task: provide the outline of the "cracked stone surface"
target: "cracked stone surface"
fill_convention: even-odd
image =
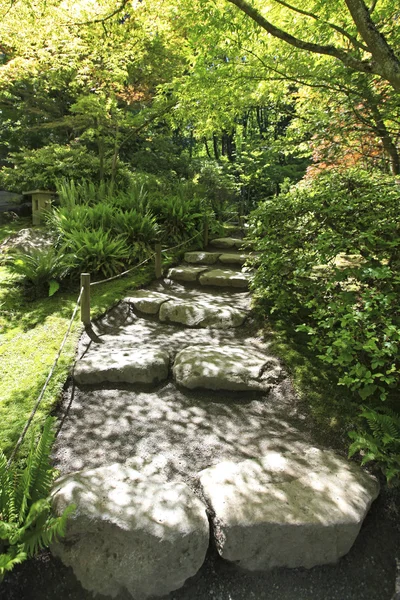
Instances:
[[[65,565],[72,567],[74,572],[85,588],[95,593],[107,594],[115,598],[124,588],[135,598],[145,598],[164,595],[182,586],[188,578],[196,574],[203,564],[209,542],[209,526],[204,505],[184,483],[160,481],[157,477],[146,476],[126,466],[115,464],[104,467],[78,472],[56,481],[53,509],[60,515],[66,507],[73,503],[78,507],[68,522],[66,537],[52,546],[52,552],[61,558]]]
[[[362,523],[373,501],[379,493],[378,481],[355,464],[330,451],[309,447],[300,455],[295,452],[271,452],[255,460],[248,460],[237,463],[226,461],[202,471],[199,478],[204,495],[212,511],[214,535],[218,551],[222,557],[250,570],[263,570],[278,567],[310,567],[335,562],[350,550],[359,532]]]

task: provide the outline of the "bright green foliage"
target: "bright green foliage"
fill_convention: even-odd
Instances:
[[[58,251],[51,247],[47,249],[35,249],[28,253],[22,252],[15,252],[10,254],[6,262],[8,268],[13,274],[21,277],[25,290],[30,297],[34,298],[47,295],[52,296],[59,288],[59,284],[68,274],[74,266],[74,261],[72,256],[61,251]]]
[[[321,360],[330,365],[340,375],[339,383],[358,393],[363,400],[369,397],[384,400],[393,393],[400,383],[400,370],[398,349],[400,338],[400,318],[398,298],[400,283],[400,240],[398,234],[400,226],[399,202],[400,190],[395,180],[377,173],[369,174],[355,170],[338,173],[331,172],[320,176],[317,180],[304,182],[276,199],[265,202],[252,214],[252,233],[262,254],[254,285],[259,302],[272,311],[297,324],[298,329],[308,333],[310,346],[315,350]]]
[[[17,564],[32,556],[41,549],[48,546],[55,538],[64,535],[68,516],[74,510],[74,506],[68,507],[61,517],[52,517],[51,512],[51,501],[50,494],[54,479],[54,470],[51,466],[49,457],[54,440],[53,419],[48,418],[44,426],[43,433],[38,441],[33,434],[30,449],[25,466],[22,470],[13,463],[8,469],[6,456],[0,450],[0,583],[6,573],[11,570]]]
[[[400,418],[399,414],[385,407],[380,407],[375,410],[364,406],[361,415],[366,423],[367,429],[355,432],[350,432],[350,437],[354,440],[349,449],[349,455],[352,456],[358,452],[362,452],[362,464],[372,461],[377,461],[381,466],[386,476],[388,481],[398,480],[400,473]]]

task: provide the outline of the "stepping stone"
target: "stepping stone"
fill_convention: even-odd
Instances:
[[[169,356],[167,352],[155,349],[122,348],[114,349],[110,352],[97,352],[92,355],[88,355],[76,362],[73,375],[75,380],[78,384],[98,384],[106,382],[117,383],[131,383],[156,384],[168,378],[169,366]]]
[[[272,452],[258,460],[248,460],[239,463],[223,462],[202,471],[198,475],[204,495],[211,509],[214,536],[219,553],[223,558],[250,570],[267,570],[275,567],[306,568],[335,562],[349,551],[355,540],[371,504],[379,492],[379,483],[355,464],[332,452],[311,448],[302,455]]]
[[[200,285],[210,286],[231,287],[237,288],[247,289],[249,284],[250,276],[249,274],[227,269],[214,269],[201,274],[199,278]]]
[[[246,391],[253,390],[268,391],[279,382],[283,374],[282,370],[276,358],[267,355],[250,349],[246,347],[232,346],[213,346],[209,345],[203,346],[188,346],[179,352],[176,356],[173,368],[173,372],[175,379],[178,384],[190,389],[197,388]]]
[[[237,238],[231,238],[228,237],[224,238],[217,238],[210,241],[210,245],[215,246],[213,247],[224,249],[233,248],[237,247],[236,244],[242,242],[242,240]]]
[[[164,294],[156,292],[144,290],[137,290],[134,296],[130,296],[125,298],[123,302],[128,303],[134,306],[134,308],[146,314],[157,314],[162,304],[168,301],[170,297]]]
[[[224,253],[219,256],[219,262],[226,264],[237,264],[243,266],[246,261],[250,258],[250,254],[234,254]]]
[[[209,525],[204,505],[184,483],[165,483],[151,476],[146,477],[134,470],[118,463],[104,467],[74,473],[56,481],[53,510],[59,515],[72,502],[78,507],[68,520],[66,537],[59,542],[52,544],[51,550],[66,565],[71,567],[84,588],[95,593],[115,597],[126,589],[135,598],[145,598],[165,595],[181,587],[188,578],[194,576],[203,564],[209,542]]]
[[[185,262],[193,264],[198,264],[209,265],[213,264],[217,262],[220,255],[220,253],[215,253],[199,251],[200,252],[189,252],[185,253],[184,258]]]
[[[197,281],[199,274],[200,274],[207,270],[208,266],[186,266],[180,267],[171,268],[168,272],[167,278],[177,281],[192,282]]]
[[[221,307],[191,302],[170,301],[165,303],[161,306],[159,315],[160,321],[170,323],[179,323],[191,327],[211,327],[221,329],[225,329],[242,325],[247,316],[244,311],[227,306]]]

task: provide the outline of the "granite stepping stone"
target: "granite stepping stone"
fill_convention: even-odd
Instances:
[[[181,267],[176,267],[172,268],[168,271],[167,278],[177,281],[190,282],[194,282],[198,280],[199,275],[209,268],[206,266],[185,266]]]
[[[162,304],[159,315],[160,321],[170,323],[179,323],[191,327],[211,327],[221,329],[225,329],[242,325],[247,315],[245,311],[228,306],[218,306],[191,302],[173,301]]]
[[[156,384],[168,378],[169,368],[169,353],[156,349],[148,349],[126,348],[114,349],[110,352],[103,352],[99,351],[85,356],[76,362],[73,374],[75,381],[79,384],[99,384],[107,382],[116,383],[127,383]]]
[[[145,290],[139,290],[133,295],[125,298],[124,301],[134,306],[134,308],[144,313],[153,315],[157,314],[159,310],[161,305],[171,299],[168,295],[156,292]]]
[[[249,570],[267,570],[275,567],[304,568],[335,562],[350,550],[359,532],[362,523],[373,501],[379,493],[379,483],[357,465],[331,451],[308,447],[301,456],[294,452],[272,452],[257,459],[235,463],[228,461],[222,462],[199,473],[199,478],[203,493],[211,509],[214,537],[219,554],[225,559]]]
[[[213,269],[206,272],[201,273],[199,279],[200,284],[206,286],[233,287],[235,288],[248,289],[250,279],[250,275],[248,273],[244,273],[228,269]]]
[[[254,351],[246,347],[236,346],[226,346],[199,345],[197,346],[189,346],[177,353],[173,367],[173,372],[176,383],[189,389],[201,388],[215,390],[225,390],[248,391],[252,390],[267,391],[278,384],[284,374],[277,359],[261,352]]]
[[[185,262],[192,264],[199,264],[208,265],[215,264],[218,260],[220,253],[208,252],[198,251],[200,252],[189,252],[185,253],[184,258]]]
[[[182,586],[188,578],[194,576],[203,564],[209,543],[209,525],[204,504],[194,494],[185,483],[175,482],[166,483],[153,476],[145,476],[135,470],[119,463],[103,467],[73,473],[57,480],[53,500],[53,509],[57,515],[74,502],[76,509],[68,521],[66,536],[59,542],[52,544],[51,550],[66,566],[71,566],[76,577],[86,589],[95,593],[115,597],[126,590],[135,598],[145,599],[156,596],[164,596]]]

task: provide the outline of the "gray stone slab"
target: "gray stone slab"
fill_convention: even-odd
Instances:
[[[219,262],[226,264],[235,264],[243,266],[246,261],[250,258],[250,254],[244,253],[224,253],[219,256]]]
[[[157,314],[159,310],[161,305],[170,299],[168,295],[147,290],[139,290],[130,296],[125,298],[124,302],[128,303],[134,306],[134,308],[146,314]]]
[[[167,277],[170,279],[178,281],[189,282],[196,282],[200,274],[207,270],[208,266],[185,266],[183,267],[176,267],[169,269]]]
[[[199,278],[200,285],[210,286],[229,287],[244,289],[248,289],[250,278],[249,274],[227,269],[213,269],[201,274]]]
[[[199,251],[194,252],[189,252],[185,253],[184,258],[185,262],[192,264],[199,264],[208,265],[215,264],[218,260],[220,253]]]
[[[278,384],[282,377],[282,370],[276,358],[260,352],[254,351],[246,347],[234,346],[221,346],[199,345],[197,346],[190,346],[180,351],[176,356],[173,368],[174,377],[178,384],[190,389],[201,388],[216,390],[235,390],[239,391],[252,390],[269,390]]]
[[[100,384],[104,382],[121,383],[131,383],[156,384],[168,378],[169,364],[169,353],[158,349],[130,348],[113,349],[109,352],[96,352],[85,356],[76,362],[73,374],[75,381],[79,384]]]
[[[74,473],[63,478],[56,483],[53,509],[59,514],[72,502],[78,507],[68,522],[66,536],[63,540],[52,545],[52,552],[59,557],[65,565],[71,566],[76,576],[83,586],[92,592],[115,597],[125,589],[135,598],[145,598],[164,595],[181,587],[188,578],[193,576],[202,566],[209,543],[209,526],[204,505],[184,483],[165,483],[154,477],[145,477],[135,470],[121,464],[114,464],[106,467]]]
[[[225,329],[242,325],[247,315],[244,311],[228,306],[217,306],[210,304],[190,302],[171,301],[165,303],[161,306],[159,315],[160,321],[168,323],[179,323],[191,327],[211,327],[219,329]]]
[[[227,237],[225,238],[217,238],[210,241],[210,245],[216,248],[227,249],[231,248],[235,248],[237,243],[241,243],[241,239]]]
[[[271,452],[258,460],[248,460],[237,463],[226,461],[204,470],[199,475],[201,486],[205,497],[212,511],[214,536],[219,553],[224,558],[250,570],[264,570],[276,567],[311,567],[336,561],[348,552],[353,544],[371,504],[379,492],[379,485],[376,480],[357,466],[333,452],[310,447],[302,454],[286,452]]]

